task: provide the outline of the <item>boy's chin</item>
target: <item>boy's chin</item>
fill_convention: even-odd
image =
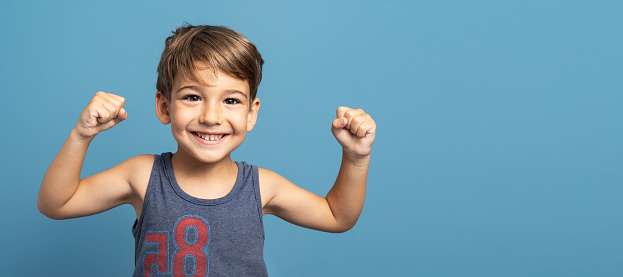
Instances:
[[[231,157],[230,154],[222,155],[203,155],[199,154],[193,157],[197,162],[199,162],[205,164],[218,164],[218,163],[231,161]]]
[[[207,153],[200,151],[186,151],[180,148],[179,147],[176,154],[180,158],[184,159],[184,160],[192,163],[213,164],[217,164],[221,162],[226,162],[231,161],[231,153]]]

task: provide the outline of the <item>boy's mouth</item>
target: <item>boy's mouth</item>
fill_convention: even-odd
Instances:
[[[204,140],[209,141],[216,141],[220,140],[226,136],[226,134],[209,134],[194,132],[192,132],[192,134]]]

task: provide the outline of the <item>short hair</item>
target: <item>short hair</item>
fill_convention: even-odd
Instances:
[[[243,35],[228,27],[204,25],[194,26],[189,24],[185,24],[175,30],[172,35],[165,40],[165,48],[162,54],[157,70],[158,74],[156,88],[170,101],[174,79],[178,73],[186,79],[204,82],[196,73],[197,62],[205,62],[214,72],[220,71],[231,76],[249,82],[251,100],[255,99],[262,76],[262,66],[264,62],[256,47]]]

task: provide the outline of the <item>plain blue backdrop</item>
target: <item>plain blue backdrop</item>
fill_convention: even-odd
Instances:
[[[255,42],[266,62],[258,96],[262,101],[258,124],[232,157],[274,170],[300,186],[324,196],[337,174],[341,152],[329,129],[338,105],[363,108],[375,118],[378,128],[369,177],[368,195],[362,216],[354,229],[342,234],[328,234],[298,227],[271,216],[265,216],[266,241],[265,260],[272,276],[623,276],[623,18],[621,1],[440,1],[167,1],[3,1],[0,5],[0,74],[2,93],[2,157],[0,269],[1,276],[130,276],[134,263],[134,242],[130,231],[136,215],[129,205],[90,217],[61,221],[50,220],[37,212],[36,197],[45,171],[93,94],[100,90],[125,96],[129,120],[95,138],[83,168],[83,175],[95,174],[135,155],[176,150],[169,128],[159,123],[154,112],[156,68],[165,38],[181,23],[225,25],[235,28]]]

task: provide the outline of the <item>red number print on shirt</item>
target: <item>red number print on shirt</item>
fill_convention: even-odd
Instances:
[[[173,256],[173,276],[207,276],[208,272],[208,263],[207,248],[209,241],[209,227],[205,219],[197,216],[185,216],[177,221],[174,231],[174,241],[177,249]],[[188,262],[194,261],[194,266],[189,266]],[[189,268],[193,270],[188,271]]]
[[[147,253],[144,257],[143,262],[145,272],[144,276],[151,276],[151,269],[154,264],[158,266],[155,274],[168,272],[168,232],[151,232],[146,235],[145,242],[147,244],[156,244],[156,252],[151,251]]]
[[[170,260],[168,254],[169,232],[148,232],[145,238],[145,244],[156,244],[156,251],[150,251],[144,256],[143,260],[144,276],[148,277],[152,275],[152,268],[155,264],[157,268],[153,273],[154,275],[171,274],[175,277],[180,276],[191,276],[196,277],[203,276],[207,276],[209,272],[208,268],[209,262],[207,252],[208,245],[210,240],[210,229],[206,220],[202,217],[195,215],[187,215],[178,219],[173,230],[173,241],[176,249]],[[172,259],[172,269],[168,266]]]

